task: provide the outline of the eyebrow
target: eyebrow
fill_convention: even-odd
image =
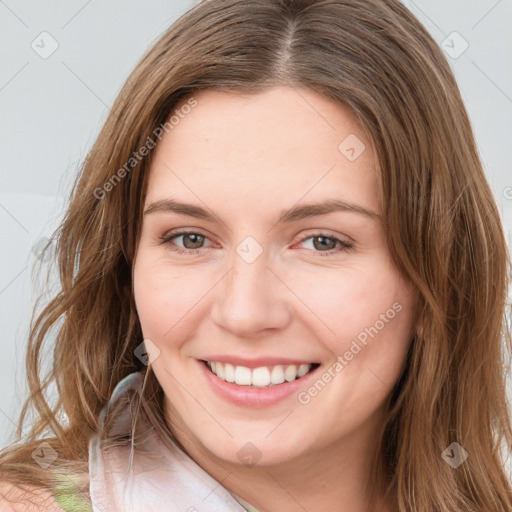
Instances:
[[[332,199],[317,203],[311,203],[295,206],[289,209],[282,210],[277,223],[289,223],[313,217],[341,211],[356,213],[367,217],[371,219],[376,219],[381,216],[377,213],[369,210],[359,205],[336,199]],[[216,217],[203,207],[189,204],[170,199],[164,199],[151,203],[145,211],[143,215],[148,215],[157,212],[172,212],[206,220],[215,221]]]

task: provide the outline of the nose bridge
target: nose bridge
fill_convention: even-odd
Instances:
[[[268,267],[272,265],[268,253],[253,237],[247,237],[236,248],[231,261],[232,265],[231,271],[225,277],[216,299],[214,310],[214,320],[219,324],[240,336],[249,336],[251,332],[256,332],[268,328],[283,327],[288,320],[289,311],[280,281]]]
[[[269,262],[268,253],[261,248],[261,252],[254,246],[249,243],[242,242],[237,248],[232,260],[232,271],[228,277],[225,290],[226,301],[231,302],[231,309],[235,308],[247,314],[252,307],[253,311],[255,307],[266,309],[267,303],[271,302],[273,294],[272,286],[269,286],[269,274],[271,274],[267,267]]]

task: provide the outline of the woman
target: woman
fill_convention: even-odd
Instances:
[[[498,212],[483,172],[469,121],[449,65],[427,31],[397,1],[209,0],[188,11],[151,48],[128,79],[78,177],[62,227],[55,235],[62,290],[33,323],[28,350],[30,396],[21,417],[33,406],[39,414],[28,438],[2,453],[0,471],[6,504],[26,510],[30,500],[38,510],[122,510],[397,511],[509,511],[512,506],[511,484],[506,478],[500,446],[512,449],[512,432],[505,394],[505,347],[512,348],[505,320],[508,256]],[[48,331],[60,320],[49,378],[40,375],[39,356]],[[57,384],[59,403],[48,404],[43,393],[51,383]]]

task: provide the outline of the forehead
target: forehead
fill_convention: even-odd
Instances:
[[[287,207],[300,201],[311,202],[330,197],[358,203],[375,211],[380,209],[377,174],[371,145],[350,109],[341,104],[309,90],[284,87],[275,87],[253,95],[245,95],[205,89],[192,95],[197,103],[191,108],[182,108],[188,101],[183,99],[172,111],[175,115],[172,127],[157,145],[151,167],[146,202],[168,197],[222,204],[224,208],[229,204],[247,209],[251,206],[257,209]]]

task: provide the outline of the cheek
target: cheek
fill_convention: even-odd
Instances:
[[[134,288],[135,302],[142,328],[145,337],[157,340],[162,338],[169,329],[174,325],[187,302],[187,295],[194,286],[183,286],[183,277],[165,270],[164,267],[142,253],[136,261],[134,272]]]
[[[167,339],[177,339],[179,331],[190,325],[194,318],[194,307],[204,295],[208,286],[206,282],[204,273],[194,272],[183,267],[170,268],[169,264],[142,254],[137,258],[134,270],[134,293],[136,306],[144,336],[158,342]]]
[[[286,288],[282,288],[282,295],[276,292],[280,299],[294,305],[295,321],[310,329],[311,337],[334,355],[340,355],[351,349],[353,340],[357,340],[369,356],[392,348],[390,344],[406,341],[410,327],[411,315],[410,296],[399,275],[384,256],[366,261],[358,266],[334,269],[307,267],[307,269],[290,266],[280,268],[279,272],[285,282],[292,283],[293,294]],[[134,271],[134,286],[135,300],[144,336],[159,344],[181,340],[180,344],[191,338],[199,327],[215,294],[214,290],[219,274],[212,268],[197,269],[193,266],[170,266],[164,257],[156,257],[148,251],[142,250],[136,260]],[[213,293],[207,297],[209,290]]]
[[[317,328],[312,327],[318,334],[323,333],[323,340],[333,352],[339,353],[350,341],[358,336],[364,340],[365,333],[377,323],[377,329],[390,331],[391,324],[398,328],[397,320],[400,316],[405,317],[403,310],[410,309],[408,292],[398,274],[388,266],[375,262],[364,267],[327,270],[323,269],[306,279],[295,281],[299,283],[294,291],[310,312],[309,316]]]

